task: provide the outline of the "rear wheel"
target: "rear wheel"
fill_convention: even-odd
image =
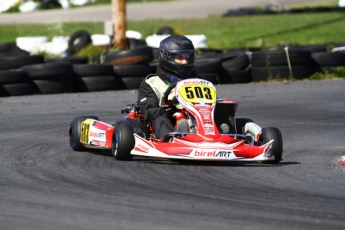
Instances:
[[[260,138],[261,140],[262,138],[262,143],[264,144],[272,140],[274,140],[272,147],[272,152],[275,158],[274,160],[264,161],[263,162],[263,163],[272,164],[277,164],[281,161],[283,149],[283,141],[281,133],[278,128],[273,127],[269,127],[267,128],[263,128],[262,131]]]
[[[130,161],[133,157],[130,152],[134,148],[135,142],[134,136],[133,135],[134,131],[132,126],[127,124],[121,124],[121,123],[116,125],[112,140],[112,154],[116,160],[126,161]]]
[[[80,143],[81,124],[81,123],[87,119],[90,119],[99,120],[99,118],[95,116],[81,116],[74,118],[71,123],[69,129],[69,140],[71,148],[75,151],[85,151],[86,149],[82,143]]]

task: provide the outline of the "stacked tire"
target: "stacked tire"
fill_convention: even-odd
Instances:
[[[106,64],[73,64],[73,70],[75,74],[74,83],[76,92],[104,91],[113,90],[117,90],[118,86],[117,78],[113,70],[113,66]]]
[[[247,83],[252,81],[250,74],[250,63],[249,58],[246,52],[242,51],[232,51],[224,52],[220,50],[213,50],[201,50],[201,54],[199,54],[196,64],[196,72],[207,80],[208,80],[214,83],[225,84],[243,83]]]
[[[33,88],[29,77],[27,72],[19,69],[21,66],[31,64],[40,63],[44,63],[44,58],[40,55],[36,55],[30,56],[24,52],[17,52],[21,50],[14,45],[12,46],[9,45],[5,51],[6,46],[2,46],[1,54],[11,54],[9,55],[0,55],[0,96],[14,96],[29,95],[33,93]],[[12,55],[16,53],[18,55]]]
[[[195,71],[203,78],[215,84],[219,84],[220,82],[219,75],[220,75],[223,68],[222,67],[222,63],[220,59],[218,58],[204,58],[202,59],[198,59],[196,62]]]
[[[254,51],[251,56],[252,72],[251,71],[253,81],[256,82],[266,81],[270,79],[288,79],[292,77],[299,80],[310,76],[313,72],[312,65],[311,52],[307,50],[290,50],[287,55],[285,51]],[[291,72],[289,66],[289,62],[291,66]]]
[[[105,63],[113,66],[113,70],[118,78],[117,77],[118,85],[118,89],[138,89],[146,76],[152,72],[150,64],[154,59],[153,49],[148,46],[140,46],[128,50],[105,54]]]
[[[328,73],[330,74],[334,72],[334,70],[338,67],[345,67],[345,53],[343,52],[313,52],[311,55],[314,63],[314,67],[316,72],[319,72],[327,74]]]
[[[23,65],[20,69],[27,72],[32,84],[34,94],[46,94],[67,93],[74,92],[74,76],[73,67],[71,63],[57,62],[47,63],[28,65]]]
[[[27,72],[19,70],[0,70],[0,95],[1,97],[6,96],[14,96],[29,95],[33,93],[32,85],[31,85],[29,77]]]
[[[244,51],[240,51],[236,52],[231,52],[225,53],[223,54],[222,65],[224,70],[223,71],[221,75],[220,82],[220,83],[225,84],[230,84],[247,83],[252,82],[251,74],[250,73],[251,69],[250,62],[248,54]]]

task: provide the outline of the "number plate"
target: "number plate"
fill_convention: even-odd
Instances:
[[[179,92],[183,99],[187,102],[192,103],[196,103],[202,101],[205,103],[216,103],[216,93],[213,87],[211,87],[206,85],[194,84],[196,85],[192,84],[191,85],[187,85],[183,86],[180,87]]]

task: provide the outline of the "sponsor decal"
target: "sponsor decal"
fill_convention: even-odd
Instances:
[[[146,148],[148,147],[141,145],[143,144],[138,144],[137,148],[138,148],[146,152],[149,152],[149,148]]]
[[[194,150],[193,155],[197,157],[207,157],[224,158],[232,158],[236,157],[234,153],[234,151],[230,150],[219,151],[215,150]]]
[[[212,128],[205,128],[204,130],[205,134],[214,134],[214,129]]]
[[[90,145],[104,147],[105,146],[105,142],[96,141],[92,141],[91,140]]]
[[[209,85],[209,82],[200,80],[198,83],[199,84],[205,85]]]
[[[191,80],[193,81],[190,80],[188,81],[184,81],[183,83],[184,85],[189,84],[198,84],[198,80]]]
[[[195,144],[198,145],[221,145],[228,146],[228,144],[221,142],[199,142]]]
[[[210,157],[214,157],[216,153],[216,151],[204,150],[195,150],[194,152],[194,156],[203,156]]]
[[[203,118],[203,119],[208,120],[210,119],[210,113],[201,113],[201,114]]]
[[[212,111],[210,109],[202,108],[198,107],[201,109],[197,110],[201,113],[209,113]]]
[[[89,132],[89,136],[90,140],[93,140],[105,142],[106,140],[106,135],[104,130],[97,129],[92,127]]]
[[[194,105],[200,109],[205,109],[209,110],[211,107],[211,105],[203,104],[196,104]]]
[[[228,150],[226,151],[221,151],[217,152],[217,155],[216,153],[215,157],[224,158],[230,158],[235,157],[234,152],[232,150]]]
[[[101,138],[99,139],[104,139],[105,135],[105,134],[104,130],[103,132],[95,132],[91,131],[90,133],[90,137]]]

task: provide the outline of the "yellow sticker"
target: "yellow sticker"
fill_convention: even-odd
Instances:
[[[196,84],[192,84],[190,85],[185,85],[180,87],[179,92],[182,97],[186,102],[195,103],[201,102],[206,103],[216,103],[216,92],[213,87],[208,86],[206,85]]]
[[[88,144],[89,140],[89,136],[90,126],[93,124],[94,120],[88,119],[81,123],[81,125],[80,142],[84,144]]]

